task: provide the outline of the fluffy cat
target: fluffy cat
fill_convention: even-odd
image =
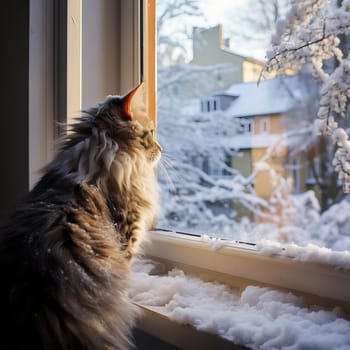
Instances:
[[[40,181],[15,210],[7,225],[2,229],[0,237],[0,348],[4,350],[44,349],[51,350],[128,349],[131,345],[129,334],[135,317],[135,312],[125,293],[131,261],[146,229],[150,227],[156,215],[158,189],[155,174],[155,168],[162,150],[155,138],[152,123],[141,107],[133,103],[138,87],[125,96],[110,96],[96,107],[87,110],[60,143],[60,149],[54,160],[48,165]]]

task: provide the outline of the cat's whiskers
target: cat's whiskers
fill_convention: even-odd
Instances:
[[[165,176],[166,179],[169,186],[169,188],[170,192],[175,193],[176,193],[176,188],[167,169],[165,165],[161,160],[159,163],[159,168],[164,172]]]
[[[167,154],[163,154],[162,157],[163,166],[165,166],[169,174],[170,172],[173,174],[173,178],[174,178],[180,181],[183,180],[185,180],[185,178],[182,173],[176,170],[177,166],[176,167],[176,163],[180,162],[174,156]]]
[[[172,170],[170,171],[175,171],[175,169],[174,165],[173,165],[171,160],[167,159],[167,158],[162,156],[161,161],[163,165],[167,167],[167,169]]]
[[[161,158],[160,159],[159,166],[161,170],[162,170],[164,174],[166,179],[169,186],[169,190],[174,193],[176,192],[176,187],[171,177],[170,172],[175,172],[175,168],[171,162],[169,155],[163,153]]]

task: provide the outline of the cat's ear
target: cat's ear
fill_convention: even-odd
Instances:
[[[143,90],[143,86],[144,84],[143,82],[140,84],[132,90],[122,98],[122,108],[124,116],[131,120],[133,119],[133,113],[132,108],[134,100],[139,99],[140,99],[139,95],[141,90]]]

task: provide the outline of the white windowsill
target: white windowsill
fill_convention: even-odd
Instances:
[[[181,234],[173,232],[153,231],[149,233],[151,243],[145,248],[145,253],[149,258],[165,262],[171,267],[176,266],[207,280],[213,280],[227,284],[234,287],[243,288],[249,285],[266,286],[289,291],[304,296],[306,304],[314,304],[331,308],[339,306],[350,315],[350,270],[340,269],[329,265],[312,262],[304,262],[278,255],[270,256],[261,255],[253,245],[245,244],[237,244],[214,250],[199,237]]]
[[[228,285],[239,290],[243,290],[250,285],[263,286],[290,292],[303,297],[305,305],[312,306],[316,305],[329,309],[339,306],[345,311],[347,319],[350,315],[350,270],[313,262],[303,262],[277,254],[273,256],[262,256],[254,245],[241,243],[233,244],[214,251],[211,245],[203,241],[200,237],[173,232],[159,231],[149,231],[150,243],[144,248],[146,257],[159,262],[166,270],[178,267],[188,275],[193,275],[205,281],[214,281]],[[137,304],[142,313],[137,325],[139,329],[180,349],[199,349],[203,350],[220,349],[246,349],[214,334],[199,330],[189,324],[181,324],[171,319],[164,313],[162,308],[147,306]]]

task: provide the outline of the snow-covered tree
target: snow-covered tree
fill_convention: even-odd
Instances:
[[[321,135],[331,135],[333,140],[337,147],[334,158],[333,165],[339,173],[339,177],[344,180],[344,192],[350,192],[350,143],[347,132],[343,127],[339,127],[339,118],[345,118],[347,114],[348,99],[350,98],[350,65],[349,46],[350,24],[350,0],[294,0],[292,6],[285,19],[280,19],[276,25],[276,32],[272,38],[272,47],[267,54],[268,62],[266,66],[267,71],[275,70],[282,73],[287,69],[299,70],[307,65],[311,66],[314,76],[321,83],[318,117],[315,123],[315,132]]]
[[[276,188],[271,199],[260,198],[255,194],[254,183],[259,173],[264,172],[274,173],[268,164],[280,147],[285,136],[281,135],[281,141],[271,146],[259,163],[255,164],[251,174],[244,176],[231,167],[231,158],[236,151],[230,148],[231,140],[235,138],[240,131],[241,127],[240,122],[225,111],[217,111],[209,113],[200,112],[199,98],[190,99],[173,88],[183,86],[183,82],[191,83],[193,90],[203,84],[210,92],[210,85],[204,77],[207,69],[215,70],[215,67],[197,67],[190,65],[179,65],[160,69],[158,73],[158,137],[165,150],[160,171],[160,179],[163,191],[163,199],[162,204],[163,214],[160,219],[160,225],[179,229],[213,233],[229,236],[234,232],[239,233],[242,222],[242,215],[246,215],[252,220],[259,219],[271,222],[277,227],[281,226],[290,211],[295,212],[296,201],[284,197],[292,195],[291,183],[276,173],[275,178]],[[208,162],[217,172],[226,175],[222,177],[211,177],[205,169]],[[298,132],[300,138],[304,136],[299,124]],[[308,133],[310,128],[305,128]],[[243,222],[248,223],[246,218]]]
[[[259,211],[261,206],[267,206],[267,202],[256,197],[252,184],[253,178],[246,179],[226,164],[226,157],[232,155],[232,151],[228,147],[227,139],[236,136],[238,126],[229,118],[223,116],[220,112],[203,115],[199,109],[199,99],[189,100],[182,96],[181,100],[170,86],[176,86],[180,80],[192,76],[193,81],[200,85],[200,72],[197,67],[187,66],[181,67],[161,69],[158,74],[160,101],[158,108],[158,137],[165,150],[162,161],[163,165],[159,171],[163,192],[161,225],[184,230],[206,230],[210,229],[211,233],[230,229],[238,223],[233,220],[234,213],[233,202],[240,202],[252,210]],[[227,174],[226,179],[214,179],[203,170],[203,163],[209,159],[214,164],[215,168],[224,170]],[[172,83],[168,81],[169,71],[173,72],[176,68],[176,74],[169,74],[178,77]],[[219,206],[222,213],[217,215],[214,210]]]
[[[313,186],[318,195],[320,202],[321,210],[324,211],[342,199],[345,195],[341,184],[338,180],[338,173],[336,172],[332,163],[334,155],[334,143],[325,135],[316,135],[313,131],[313,123],[317,115],[319,107],[319,84],[315,84],[315,79],[309,74],[304,74],[298,73],[300,78],[298,84],[309,96],[307,103],[303,105],[301,109],[297,108],[288,113],[288,118],[285,119],[285,129],[290,131],[289,156],[287,166],[294,166],[296,159],[298,163],[298,157],[303,159],[308,169],[308,185]],[[291,96],[297,95],[299,88],[295,92],[293,87],[289,87],[284,84],[290,91]],[[307,125],[309,126],[309,131],[302,128]],[[302,134],[297,131],[302,130]]]

